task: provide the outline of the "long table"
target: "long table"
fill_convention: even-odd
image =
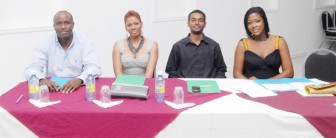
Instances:
[[[83,86],[71,94],[65,94],[56,92],[50,93],[51,100],[61,100],[61,103],[47,107],[42,108],[38,108],[32,105],[28,101],[28,89],[27,82],[22,82],[0,97],[0,106],[26,127],[38,137],[179,137],[192,136],[197,137],[214,136],[212,137],[223,136],[235,137],[244,136],[269,137],[271,136],[302,137],[335,137],[334,134],[336,127],[336,107],[329,106],[336,98],[334,97],[324,97],[306,98],[298,96],[290,92],[282,94],[278,97],[258,98],[250,98],[243,94],[235,94],[230,92],[224,91],[220,93],[206,94],[191,94],[187,92],[186,82],[178,79],[166,79],[166,100],[173,101],[173,90],[175,86],[183,86],[185,93],[185,102],[194,102],[197,106],[189,108],[177,110],[170,107],[163,103],[157,103],[154,99],[154,79],[146,79],[145,85],[149,86],[150,95],[148,100],[124,98],[117,98],[111,100],[125,100],[122,104],[106,109],[99,107],[93,103],[85,100],[85,89]],[[110,85],[116,79],[112,78],[99,78],[97,81],[97,92],[102,85]],[[16,99],[23,93],[24,97],[19,104],[15,104]],[[327,108],[330,112],[316,113],[320,109]],[[291,104],[287,101],[306,102],[301,104]],[[319,125],[312,123],[317,120],[325,120]],[[0,128],[0,132],[7,129]],[[0,114],[5,114],[0,109]],[[301,112],[300,106],[304,107]],[[99,92],[96,97],[99,99]],[[13,124],[18,122],[11,121]],[[312,108],[314,111],[309,112]],[[312,115],[311,119],[308,115]],[[194,128],[196,130],[191,133]],[[316,104],[318,102],[323,104]]]
[[[148,100],[123,98],[111,99],[114,100],[123,100],[123,103],[112,108],[103,109],[91,102],[86,101],[85,96],[85,87],[81,87],[73,93],[67,94],[56,92],[50,94],[50,101],[61,100],[61,103],[48,107],[42,108],[38,108],[29,103],[28,98],[28,89],[27,82],[23,82],[18,85],[0,97],[0,105],[26,126],[39,137],[104,137],[108,136],[115,137],[153,137],[161,130],[169,124],[182,110],[176,110],[164,104],[166,103],[157,103],[154,99],[154,79],[147,79],[145,85],[149,86],[150,95]],[[187,102],[191,101],[200,104],[225,95],[229,92],[224,92],[222,93],[214,94],[205,96],[186,94],[185,101]],[[96,83],[97,91],[104,85],[111,85],[114,80],[113,78],[97,78]],[[184,86],[186,91],[186,86],[185,82],[177,79],[170,79],[166,81],[167,86]],[[166,87],[166,100],[172,101],[173,97],[172,92],[175,87]],[[25,97],[19,104],[15,104],[16,100],[22,93]],[[100,96],[99,91],[97,94],[97,100]]]

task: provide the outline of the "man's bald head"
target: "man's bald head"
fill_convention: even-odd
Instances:
[[[60,16],[68,16],[71,22],[73,22],[73,17],[69,12],[65,11],[61,11],[57,12],[54,16],[53,21],[55,25],[55,23],[56,19]]]

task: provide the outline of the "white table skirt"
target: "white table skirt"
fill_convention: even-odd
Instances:
[[[200,137],[204,138],[219,137],[255,137],[262,138],[277,137],[281,138],[285,137],[288,138],[294,137],[292,138],[316,138],[323,137],[305,118],[300,115],[276,109],[267,105],[251,101],[241,98],[234,93],[186,110],[179,114],[179,116],[163,130],[156,137],[178,138],[191,137],[195,138]]]
[[[20,122],[14,117],[4,109],[0,106],[0,136],[2,137],[11,138],[26,137],[33,138],[37,137],[36,135],[27,128]]]
[[[183,111],[178,117],[157,135],[157,137],[208,137],[206,138],[215,137],[273,137],[292,137],[299,138],[303,137],[308,138],[316,138],[323,137],[305,118],[300,115],[276,109],[266,105],[251,101],[241,98],[235,94],[231,94],[214,100]],[[28,129],[14,117],[1,107],[0,108],[0,137],[38,137]]]

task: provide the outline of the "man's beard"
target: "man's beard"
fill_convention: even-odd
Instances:
[[[199,35],[203,34],[203,29],[202,29],[198,31],[191,30],[191,33],[195,35]]]

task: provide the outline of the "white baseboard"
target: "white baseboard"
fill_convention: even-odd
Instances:
[[[0,30],[0,35],[16,34],[24,33],[37,32],[52,31],[53,31],[53,27],[51,26],[44,26],[40,27],[34,27],[20,28],[10,29],[4,30]]]

